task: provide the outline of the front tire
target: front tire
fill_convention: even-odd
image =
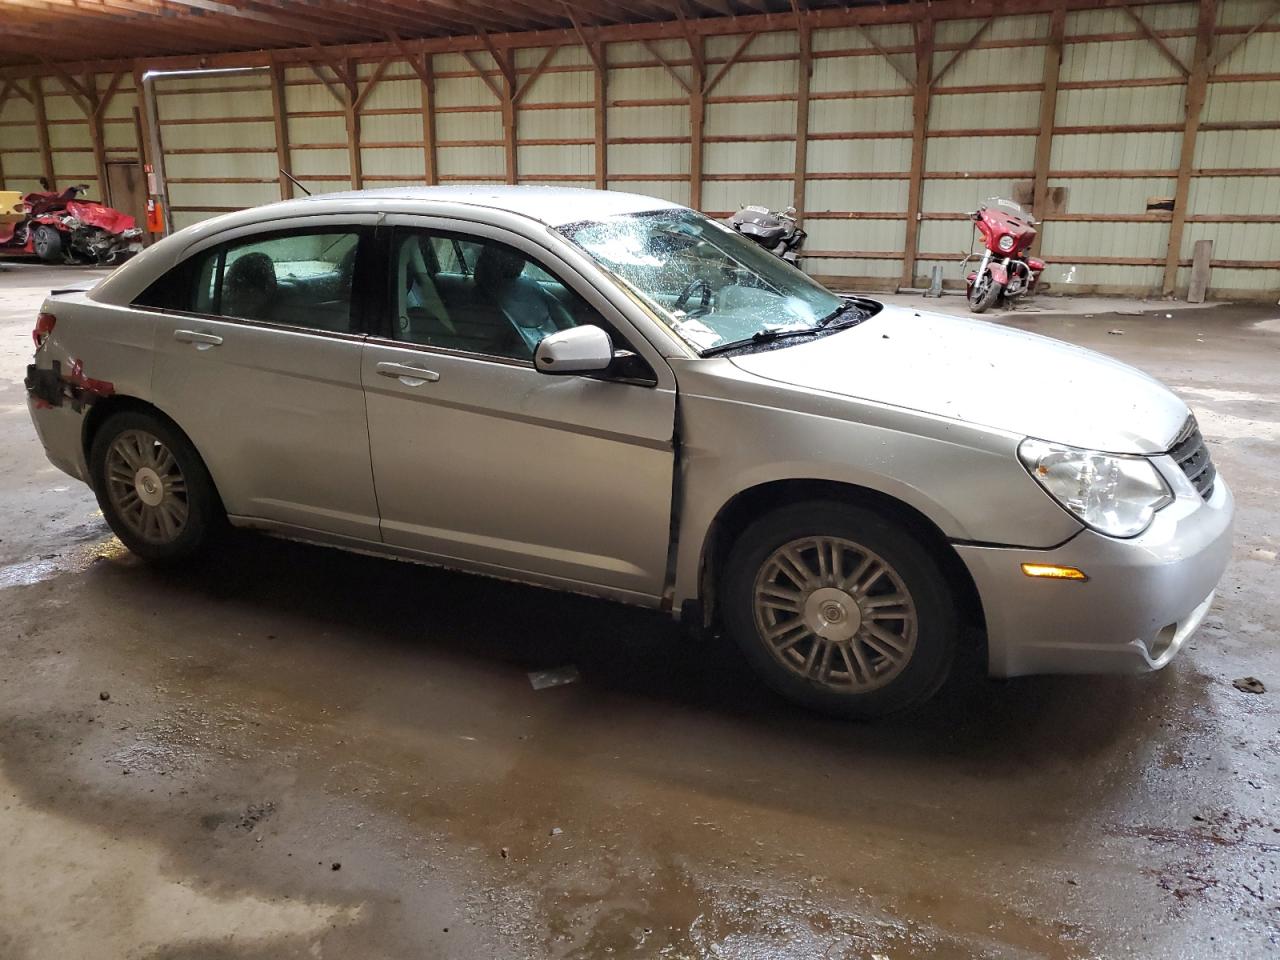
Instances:
[[[1003,285],[996,283],[990,271],[985,271],[976,277],[968,292],[968,299],[972,312],[980,314],[986,311],[996,303],[1004,289]]]
[[[750,525],[732,547],[722,583],[721,599],[725,628],[766,684],[788,699],[815,710],[843,717],[870,717],[902,710],[925,700],[940,688],[949,672],[959,632],[955,598],[931,550],[905,528],[864,507],[831,501],[817,501],[781,508]]]
[[[64,258],[62,235],[54,228],[46,224],[36,226],[33,238],[33,250],[42,262],[55,263],[62,262]]]
[[[151,562],[170,562],[190,558],[207,544],[222,517],[221,506],[211,479],[195,448],[181,431],[165,418],[148,412],[130,410],[111,415],[96,432],[90,449],[89,467],[97,500],[110,527],[130,551]]]

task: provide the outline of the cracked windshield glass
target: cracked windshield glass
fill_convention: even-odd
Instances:
[[[688,210],[672,209],[575,224],[560,231],[621,280],[694,348],[703,351],[764,335],[813,328],[842,308],[844,301],[796,269],[720,223]]]

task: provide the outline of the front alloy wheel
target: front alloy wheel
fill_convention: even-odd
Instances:
[[[798,676],[842,693],[865,692],[882,686],[900,674],[915,650],[918,621],[914,602],[900,575],[887,561],[863,545],[838,537],[806,537],[783,544],[763,563],[755,582],[754,612],[757,630],[781,665]]]
[[[781,695],[810,708],[841,716],[875,716],[908,708],[928,698],[942,685],[949,671],[959,632],[956,597],[937,552],[948,548],[882,510],[842,501],[820,500],[787,505],[761,517],[744,529],[731,546],[720,583],[720,610],[724,628],[762,679]]]

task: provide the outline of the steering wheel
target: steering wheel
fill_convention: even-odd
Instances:
[[[695,290],[701,288],[700,306],[696,313],[691,313],[692,316],[699,316],[705,314],[709,310],[713,292],[709,282],[701,277],[696,277],[687,284],[676,299],[673,306],[675,310],[684,310]]]

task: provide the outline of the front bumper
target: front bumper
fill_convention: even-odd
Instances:
[[[1158,669],[1170,661],[1204,618],[1231,555],[1234,502],[1226,483],[1220,477],[1208,502],[1191,490],[1180,491],[1174,503],[1158,512],[1147,532],[1128,540],[1111,538],[1086,529],[1061,546],[1047,550],[956,545],[980,593],[987,626],[989,673],[1003,677],[1040,673],[1138,673]],[[1021,573],[1022,562],[1073,566],[1087,573],[1089,581],[1034,579]]]

